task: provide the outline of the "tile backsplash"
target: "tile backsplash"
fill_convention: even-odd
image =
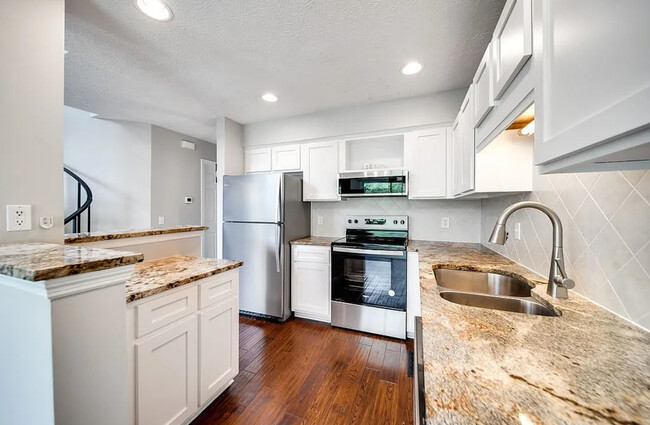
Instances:
[[[338,202],[312,202],[311,218],[312,222],[312,235],[319,236],[345,236],[345,216],[350,215],[409,215],[409,234],[411,239],[420,240],[429,240],[471,242],[479,243],[481,239],[481,201],[477,200],[456,201],[442,200],[408,200],[404,198],[364,198],[360,199],[350,199]],[[449,217],[450,225],[448,229],[441,228],[441,221],[443,217]],[[319,216],[323,219],[323,224],[318,224]]]
[[[508,219],[507,228],[510,237],[504,246],[491,244],[488,240],[497,218],[503,209],[515,202],[526,200],[538,201],[548,205],[556,211],[562,220],[564,231],[564,249],[567,272],[576,282],[575,291],[602,306],[650,330],[650,171],[612,172],[545,175],[534,175],[533,192],[505,197],[481,200],[481,242],[490,248],[520,263],[543,276],[548,276],[552,243],[552,228],[550,220],[541,212],[529,209],[517,211]],[[521,240],[514,239],[514,227],[517,222],[521,223]]]

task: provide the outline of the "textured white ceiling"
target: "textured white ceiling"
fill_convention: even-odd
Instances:
[[[468,85],[487,45],[505,0],[167,0],[176,15],[172,23],[159,23],[139,13],[132,0],[66,0],[65,104],[110,118],[147,122],[214,142],[216,116],[226,116],[243,124],[321,110],[444,91]],[[398,72],[400,65],[415,57],[425,66],[420,74],[406,78]],[[280,99],[276,104],[264,103],[260,97],[266,91],[276,92]]]

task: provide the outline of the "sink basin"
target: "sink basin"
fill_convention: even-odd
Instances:
[[[551,308],[546,306],[532,298],[517,298],[479,294],[474,293],[447,291],[441,291],[440,296],[446,300],[458,304],[482,308],[536,315],[547,316],[560,316]]]
[[[452,290],[467,292],[472,292],[490,295],[500,295],[520,297],[531,297],[531,288],[527,282],[500,274],[469,271],[442,269],[436,269],[434,272],[438,286]]]

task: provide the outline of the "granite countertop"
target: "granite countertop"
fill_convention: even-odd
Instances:
[[[38,281],[63,277],[89,272],[98,271],[136,263],[143,261],[143,254],[109,249],[68,246],[48,243],[21,243],[0,245],[0,274],[29,281]]]
[[[312,236],[307,237],[291,241],[290,244],[295,245],[305,245],[326,246],[330,246],[332,242],[342,238],[340,237],[334,237]]]
[[[428,424],[589,424],[601,423],[622,424],[650,424],[650,334],[571,291],[568,300],[560,300],[547,296],[545,279],[479,244],[443,243],[411,241],[408,249],[419,252],[427,420]],[[434,268],[445,268],[499,272],[522,278],[534,286],[533,296],[548,302],[562,313],[559,317],[534,316],[459,305],[443,300],[440,296],[433,272]]]
[[[72,234],[66,234],[64,242],[68,244],[84,243],[108,240],[141,237],[167,234],[188,232],[201,231],[209,228],[207,226],[193,225],[187,225],[185,226],[181,226],[162,228],[134,229],[105,232],[80,233]]]
[[[223,259],[201,258],[186,256],[173,256],[165,258],[148,261],[136,265],[135,271],[126,285],[126,299],[127,303],[157,294],[210,276],[243,266],[243,262]]]

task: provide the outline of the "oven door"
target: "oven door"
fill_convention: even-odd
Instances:
[[[337,246],[332,246],[332,301],[391,309],[401,311],[406,311],[406,251],[366,249]]]

